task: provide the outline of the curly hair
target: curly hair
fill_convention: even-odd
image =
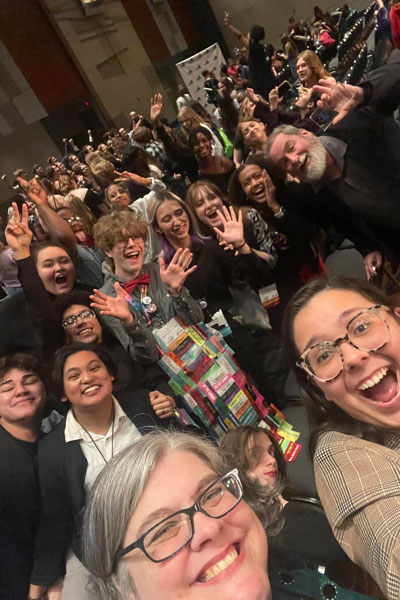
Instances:
[[[140,220],[134,212],[128,209],[123,211],[117,211],[112,214],[101,217],[95,225],[93,229],[93,233],[95,244],[101,248],[104,252],[112,250],[116,243],[120,242],[128,237],[135,238],[140,238],[146,240],[148,229],[147,225],[144,221]]]

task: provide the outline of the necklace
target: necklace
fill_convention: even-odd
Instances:
[[[80,424],[81,428],[85,431],[90,438],[94,445],[97,450],[106,464],[108,463],[108,461],[103,454],[98,446],[96,442],[88,430]],[[115,416],[115,412],[113,408],[112,434],[111,437],[111,458],[113,458],[113,444],[114,430]]]

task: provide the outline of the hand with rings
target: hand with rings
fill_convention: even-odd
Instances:
[[[174,416],[174,410],[176,405],[174,399],[170,396],[168,396],[156,390],[150,392],[149,396],[152,407],[157,416],[161,418],[168,418]]]

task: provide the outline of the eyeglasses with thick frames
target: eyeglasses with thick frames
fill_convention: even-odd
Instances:
[[[86,309],[88,310],[83,310],[83,311],[76,315],[72,315],[67,317],[62,321],[62,325],[64,329],[69,329],[75,327],[77,323],[79,317],[82,321],[86,321],[96,316],[95,312],[91,309]]]
[[[179,511],[169,516],[150,528],[131,544],[119,551],[114,564],[114,569],[121,558],[138,547],[151,561],[157,563],[165,561],[175,556],[189,544],[193,538],[195,532],[193,519],[196,512],[200,512],[209,517],[215,519],[221,519],[235,509],[243,497],[243,489],[236,468],[207,487],[200,495],[191,507]]]
[[[390,336],[389,326],[380,311],[393,312],[385,305],[378,304],[363,310],[352,318],[345,328],[345,334],[334,341],[323,341],[309,347],[299,358],[296,362],[296,366],[304,370],[313,378],[321,382],[330,382],[337,378],[342,372],[344,368],[344,360],[340,345],[344,340],[358,350],[372,352],[379,350],[386,344]]]

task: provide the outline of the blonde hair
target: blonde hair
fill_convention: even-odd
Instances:
[[[216,196],[221,199],[222,203],[225,204],[226,198],[218,186],[210,181],[206,180],[199,180],[192,184],[191,184],[187,190],[185,201],[192,213],[193,217],[193,223],[202,236],[210,236],[210,228],[199,219],[196,213],[195,202],[201,190],[205,189],[210,191]]]
[[[185,119],[190,119],[192,126],[192,128],[198,127],[204,124],[204,120],[192,107],[185,106],[180,109],[178,113],[178,119],[181,124]]]
[[[102,157],[100,153],[96,151],[87,154],[85,158],[86,163],[89,167],[92,174],[96,177],[100,184],[104,187],[112,182],[115,178],[115,169],[112,163]]]
[[[317,80],[322,79],[332,78],[332,76],[325,68],[317,54],[313,51],[308,49],[309,50],[305,50],[298,55],[296,61],[296,67],[300,59],[304,60],[311,70],[314,76]]]
[[[96,224],[97,220],[90,208],[79,198],[73,194],[73,192],[65,196],[65,201],[68,207],[69,207],[80,217],[83,227],[86,232],[91,234],[94,226]]]

